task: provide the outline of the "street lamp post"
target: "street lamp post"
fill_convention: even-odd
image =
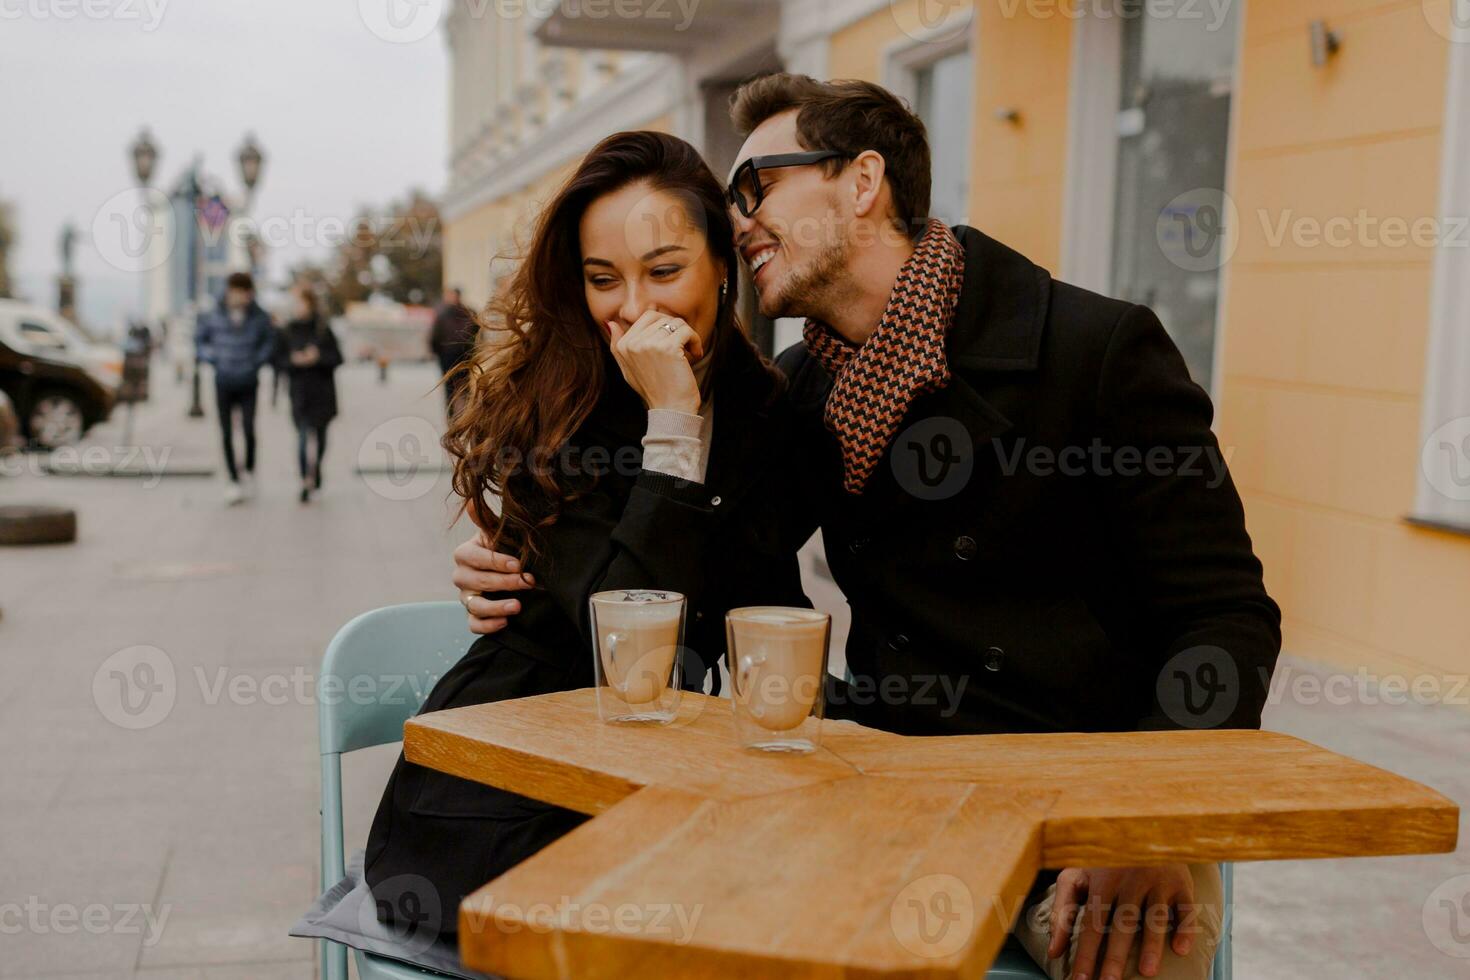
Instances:
[[[155,218],[152,197],[147,191],[156,167],[159,152],[147,128],[143,127],[130,148],[133,167],[147,216],[145,248],[154,249]],[[131,445],[135,405],[137,380],[127,376],[127,364],[125,359],[124,390],[129,392],[126,410],[124,445]],[[140,322],[147,324],[152,306],[150,282],[151,269],[145,268],[140,278],[141,293]]]
[[[143,204],[147,211],[147,233],[149,238],[145,247],[152,247],[151,237],[154,230],[154,216],[151,196],[146,193],[154,173],[159,154],[148,130],[145,126],[140,132],[129,149],[135,175],[141,194]],[[142,299],[141,318],[146,321],[150,307],[150,286],[146,268],[140,279]]]
[[[252,133],[247,133],[237,155],[241,178],[247,190],[247,210],[260,176],[264,160],[264,155]]]

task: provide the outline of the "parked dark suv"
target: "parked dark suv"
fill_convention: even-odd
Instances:
[[[93,425],[108,418],[116,399],[116,389],[102,383],[87,366],[83,352],[75,351],[40,324],[27,331],[27,321],[0,316],[0,388],[12,401],[24,435],[35,445],[50,448],[75,442]]]

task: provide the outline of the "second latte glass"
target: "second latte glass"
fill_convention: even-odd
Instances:
[[[731,666],[733,711],[738,741],[748,749],[773,752],[807,753],[819,747],[830,634],[830,615],[813,610],[795,607],[763,606],[732,609],[726,616],[728,658]]]

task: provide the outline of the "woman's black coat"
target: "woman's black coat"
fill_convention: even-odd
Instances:
[[[787,455],[794,429],[781,381],[742,339],[731,339],[712,368],[714,428],[706,479],[702,485],[641,469],[641,441],[647,412],[607,357],[608,380],[598,406],[553,463],[571,473],[599,473],[593,491],[571,503],[539,539],[540,555],[527,563],[538,588],[517,594],[523,609],[503,631],[477,639],[464,658],[437,683],[423,707],[423,712],[591,686],[594,682],[588,595],[604,589],[654,587],[686,595],[686,687],[703,689],[706,667],[715,669],[724,646],[723,614],[730,608],[756,604],[807,605],[794,552],[801,543],[783,523]],[[410,764],[400,757],[371,828],[364,869],[384,919],[415,915],[418,928],[454,933],[460,899],[587,819],[578,813]],[[441,909],[442,922],[422,922],[426,910]]]
[[[276,369],[288,373],[293,422],[298,427],[323,427],[338,414],[334,372],[342,363],[340,348],[330,327],[317,316],[290,321],[281,331],[276,353]],[[316,363],[308,366],[295,366],[290,363],[290,354],[313,346],[318,349],[320,357]]]

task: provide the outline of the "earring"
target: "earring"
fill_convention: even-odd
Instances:
[[[720,299],[722,303],[725,300],[728,289],[728,277],[722,280],[720,291]]]

